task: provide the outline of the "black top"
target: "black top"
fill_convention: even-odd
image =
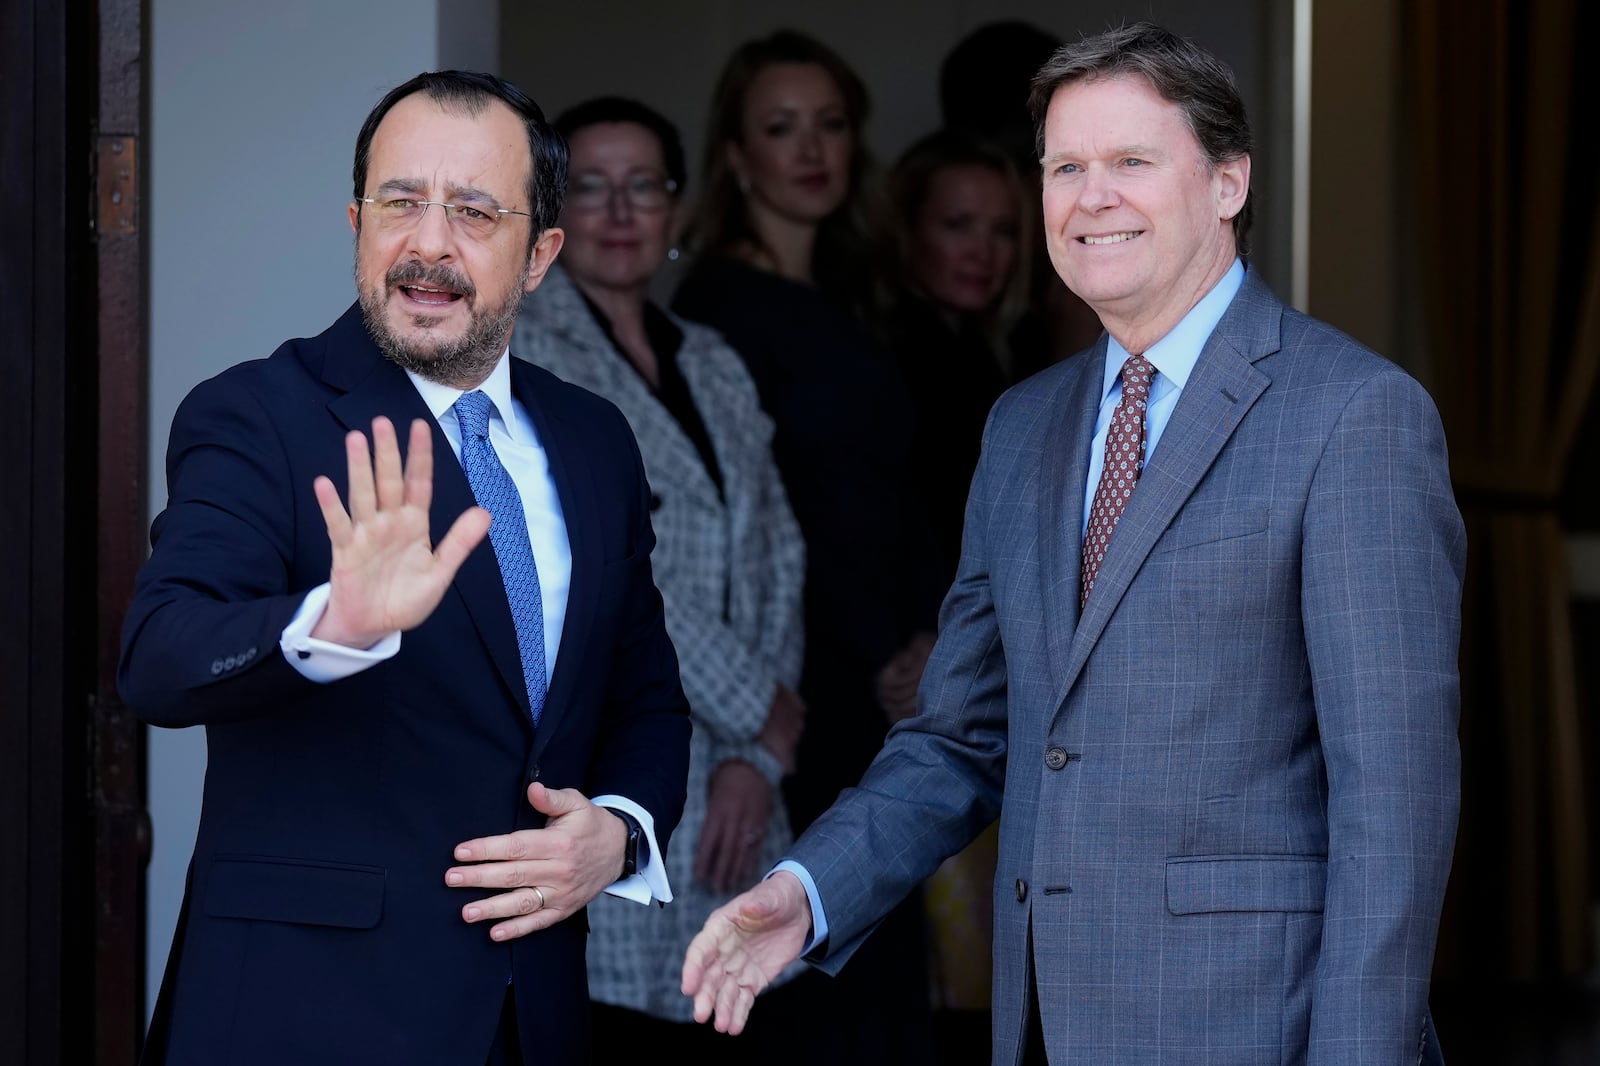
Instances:
[[[682,316],[716,327],[745,360],[765,408],[775,422],[773,453],[807,546],[806,655],[800,691],[809,709],[796,772],[785,785],[791,816],[797,833],[832,802],[840,788],[854,785],[881,745],[888,723],[874,696],[875,674],[916,630],[933,630],[944,586],[909,468],[914,420],[910,400],[891,360],[857,322],[815,288],[722,257],[698,260],[680,286],[672,307]]]
[[[651,383],[628,357],[617,340],[608,317],[600,307],[578,290],[581,298],[610,343],[612,350],[637,374],[667,411],[678,423],[697,451],[722,500],[726,502],[722,473],[706,425],[694,401],[687,382],[678,366],[677,357],[684,340],[683,333],[668,316],[653,304],[647,302],[644,311],[644,323],[647,340],[656,358],[658,383]]]
[[[946,584],[953,580],[959,558],[967,496],[979,458],[983,430],[991,407],[1007,386],[1007,378],[988,339],[975,323],[956,318],[930,301],[911,297],[903,299],[888,318],[889,343],[913,403],[916,418],[911,461],[915,487],[926,508]]]

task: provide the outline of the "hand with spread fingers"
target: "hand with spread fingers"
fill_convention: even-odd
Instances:
[[[329,599],[323,616],[312,632],[313,637],[355,648],[368,648],[390,633],[413,629],[433,613],[462,563],[487,533],[490,515],[481,507],[471,507],[458,517],[436,549],[430,543],[429,513],[433,484],[432,437],[428,423],[420,418],[411,422],[408,461],[402,464],[394,425],[380,416],[372,421],[371,456],[365,434],[352,430],[345,438],[348,475],[348,512],[329,477],[318,477],[312,486],[326,525],[332,550]]]
[[[714,1018],[715,1030],[735,1035],[743,1031],[756,996],[786,967],[800,957],[811,928],[810,906],[804,886],[794,874],[782,870],[715,910],[688,947],[682,972],[681,991],[694,999],[694,1020],[703,1023]]]
[[[617,880],[623,865],[628,833],[624,821],[610,811],[592,803],[576,789],[553,790],[536,781],[528,786],[528,803],[548,818],[544,827],[465,841],[456,847],[454,857],[461,864],[446,870],[446,883],[452,887],[472,888],[497,892],[464,904],[461,915],[468,923],[493,922],[489,936],[500,942],[545,929],[577,912]]]

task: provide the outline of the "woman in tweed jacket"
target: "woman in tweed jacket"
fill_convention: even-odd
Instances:
[[[667,255],[684,177],[683,156],[674,129],[660,115],[633,101],[605,98],[574,107],[556,120],[572,151],[561,263],[523,303],[511,351],[609,399],[622,410],[638,439],[651,487],[656,546],[651,558],[694,721],[687,804],[666,862],[674,900],[664,911],[606,898],[590,906],[589,977],[595,1008],[595,1062],[635,1061],[640,1051],[700,1050],[709,1039],[713,1059],[732,1054],[731,1041],[692,1023],[692,1003],[679,988],[682,953],[711,910],[770,870],[792,839],[778,784],[791,765],[805,710],[794,691],[802,662],[804,545],[770,452],[772,427],[741,359],[714,331],[673,317],[647,300],[649,283]],[[739,1039],[738,1054],[749,1056],[755,1042]]]

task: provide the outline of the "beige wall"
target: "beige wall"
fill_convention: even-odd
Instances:
[[[1427,380],[1427,365],[1412,269],[1409,199],[1402,103],[1399,9],[1393,0],[1341,0],[1313,5],[1308,312],[1332,323]]]

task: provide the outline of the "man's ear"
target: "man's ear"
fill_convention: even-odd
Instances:
[[[531,292],[535,290],[555,260],[564,242],[564,231],[557,227],[551,227],[543,232],[535,242],[529,256],[527,281],[525,285],[525,292]]]
[[[348,215],[351,228],[353,232],[359,233],[359,212],[361,205],[359,202],[353,201],[348,205]]]
[[[1214,172],[1219,218],[1224,221],[1230,221],[1242,211],[1247,200],[1250,188],[1251,160],[1247,154],[1219,165]]]

